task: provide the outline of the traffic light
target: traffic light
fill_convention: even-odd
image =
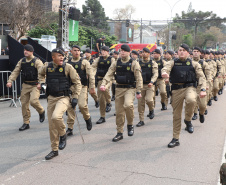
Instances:
[[[126,22],[126,27],[129,27],[130,23],[130,20],[127,19]]]
[[[79,20],[80,14],[80,10],[79,10],[74,7],[70,7],[69,10],[68,18],[72,20],[80,21]]]

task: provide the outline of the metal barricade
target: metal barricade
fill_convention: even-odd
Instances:
[[[17,107],[16,102],[15,102],[17,98],[17,85],[16,80],[12,83],[12,87],[10,88],[6,87],[7,82],[9,77],[11,73],[11,71],[0,71],[1,82],[2,93],[0,96],[0,102],[5,101],[11,100],[11,102],[10,106],[14,106]]]

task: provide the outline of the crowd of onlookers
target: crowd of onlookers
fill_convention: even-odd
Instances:
[[[8,45],[4,50],[2,47],[1,51],[1,55],[9,55],[9,50]]]

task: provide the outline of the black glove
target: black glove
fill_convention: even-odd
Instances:
[[[71,102],[72,107],[74,110],[78,102],[78,99],[74,98],[73,98]]]

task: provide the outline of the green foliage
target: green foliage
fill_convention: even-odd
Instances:
[[[75,42],[74,41],[70,42],[70,44],[68,45],[73,46],[75,44],[80,45],[78,46],[86,45],[91,48],[91,37],[93,40],[92,48],[94,49],[95,48],[95,44],[97,39],[103,37],[101,36],[106,36],[105,43],[107,46],[111,46],[111,44],[115,44],[116,42],[116,36],[111,36],[101,32],[99,32],[99,30],[88,27],[83,26],[79,26],[79,32],[78,34],[79,40]]]
[[[30,37],[37,38],[41,38],[41,35],[55,35],[57,38],[57,34],[58,26],[56,23],[52,23],[54,24],[51,24],[47,27],[37,26],[29,31],[28,32],[28,36]]]
[[[191,34],[186,34],[188,35],[183,35],[183,43],[187,44],[189,47],[192,47],[192,39],[193,39]]]
[[[86,4],[82,6],[83,11],[80,18],[81,20],[83,25],[91,26],[97,28],[105,30],[109,30],[109,27],[107,22],[108,18],[109,17],[106,17],[104,9],[98,0],[86,0],[85,3]]]

